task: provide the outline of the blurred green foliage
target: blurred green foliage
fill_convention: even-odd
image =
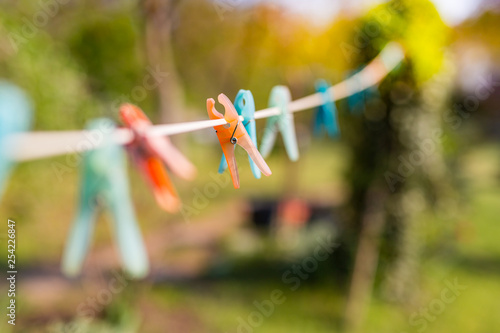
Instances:
[[[363,25],[368,33],[377,23],[381,30],[380,37],[373,38],[371,42],[379,52],[387,41],[395,40],[401,43],[405,49],[407,57],[410,61],[413,67],[416,82],[420,84],[428,80],[442,68],[443,60],[443,56],[450,41],[450,29],[445,25],[433,4],[428,0],[394,0],[382,5],[381,5],[370,11],[368,15],[363,18]]]
[[[108,109],[110,104],[124,96],[129,97],[132,89],[141,84],[147,68],[142,25],[144,20],[140,13],[140,3],[135,1],[111,2],[108,6],[95,1],[85,4],[60,5],[56,14],[39,28],[34,25],[33,17],[44,9],[32,3],[15,6],[11,4],[1,13],[2,63],[0,75],[10,79],[27,89],[37,105],[36,127],[40,129],[57,129],[82,127],[85,119],[100,115],[116,115]],[[232,97],[241,88],[253,90],[258,108],[266,107],[269,90],[276,84],[286,84],[291,87],[293,96],[298,97],[313,92],[313,81],[320,75],[334,83],[341,80],[354,64],[354,55],[342,52],[341,43],[356,44],[351,32],[363,26],[363,21],[341,18],[325,28],[312,28],[307,20],[283,11],[279,8],[265,5],[248,8],[235,8],[221,19],[217,18],[213,4],[203,0],[181,1],[173,14],[173,45],[178,73],[190,103],[204,116],[204,100],[223,91]],[[446,41],[446,30],[433,6],[427,1],[411,1],[403,6],[396,0],[393,6],[379,6],[363,19],[377,23],[381,32],[376,52],[381,49],[387,40],[398,40],[404,44],[413,62],[417,78],[422,82],[437,71],[442,59],[442,48]],[[140,102],[149,108],[154,107],[155,92],[149,92],[146,100]],[[17,51],[9,39],[13,33],[23,40]],[[33,37],[23,38],[32,27],[36,31]]]
[[[10,80],[26,90],[33,100],[35,107],[35,125],[37,129],[58,130],[76,128],[81,128],[83,123],[91,116],[99,113],[99,106],[94,100],[85,85],[85,73],[81,71],[74,59],[65,47],[57,43],[49,34],[42,30],[28,26],[24,21],[18,20],[13,16],[0,12],[0,24],[2,52],[0,56],[0,75]],[[23,32],[27,29],[33,29],[33,37],[27,37]]]
[[[144,55],[141,51],[142,42],[140,38],[137,19],[130,15],[130,11],[119,11],[111,15],[101,13],[97,12],[79,25],[78,29],[69,38],[68,45],[72,53],[86,74],[88,81],[93,93],[98,96],[102,94],[104,99],[118,98],[122,94],[129,94],[132,88],[139,83],[141,83],[145,68]]]

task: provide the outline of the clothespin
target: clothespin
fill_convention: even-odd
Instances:
[[[227,96],[220,94],[217,99],[225,107],[225,115],[223,115],[215,109],[215,101],[211,98],[207,99],[207,111],[210,119],[225,119],[228,124],[215,126],[214,128],[222,148],[231,176],[233,183],[235,189],[239,188],[239,176],[234,152],[236,143],[246,150],[250,157],[264,175],[269,176],[272,172],[260,154],[239,118],[237,111]]]
[[[102,205],[109,209],[113,218],[113,229],[115,234],[122,263],[126,272],[133,278],[140,278],[146,275],[149,269],[148,260],[129,194],[125,154],[123,148],[113,141],[112,133],[115,126],[110,119],[97,119],[89,123],[88,129],[102,131],[103,135],[102,145],[95,149],[83,153],[81,190],[80,188],[79,210],[72,226],[63,256],[62,265],[62,271],[69,276],[74,276],[80,273],[89,246],[94,227],[97,206]]]
[[[328,135],[332,138],[338,137],[340,134],[340,130],[338,125],[337,112],[335,102],[330,91],[329,92],[330,85],[324,80],[317,80],[315,84],[316,90],[319,94],[320,93],[324,104],[318,107],[315,115],[314,122],[313,132],[315,136],[321,135],[324,127]]]
[[[23,91],[16,86],[5,81],[0,81],[0,197],[3,191],[4,186],[14,162],[11,160],[11,154],[16,148],[16,142],[10,137],[14,134],[27,131],[31,127],[32,115],[32,106],[30,101]]]
[[[269,155],[275,142],[278,130],[281,132],[286,150],[290,160],[297,161],[299,157],[299,154],[295,130],[293,114],[289,112],[288,105],[291,100],[291,94],[289,90],[286,86],[275,86],[271,92],[269,100],[269,107],[278,107],[280,110],[280,115],[269,117],[267,121],[265,130],[262,139],[260,149],[261,153],[264,158]]]
[[[171,142],[167,137],[148,137],[147,130],[152,124],[151,122],[140,108],[131,104],[123,104],[120,108],[120,116],[124,124],[134,132],[134,140],[127,147],[135,163],[153,190],[154,195],[157,202],[160,207],[169,212],[175,212],[180,208],[181,204],[180,200],[174,187],[163,164],[164,163],[177,175],[182,178],[192,180],[196,174],[196,169],[187,159]]]
[[[365,112],[365,97],[363,91],[359,91],[354,93],[351,93],[352,90],[358,90],[361,85],[361,83],[358,77],[354,77],[351,85],[349,91],[349,95],[347,98],[348,107],[351,114],[359,115]],[[362,68],[350,72],[347,78],[351,77],[358,73]]]
[[[235,99],[234,106],[238,114],[239,115],[243,116],[244,120],[243,121],[244,126],[253,144],[257,147],[257,141],[256,128],[254,116],[255,110],[255,105],[252,93],[248,90],[241,89],[238,93]],[[252,172],[255,178],[260,179],[261,175],[260,169],[258,168],[249,155],[249,160]],[[219,167],[219,173],[223,173],[227,168],[227,162],[225,156],[223,155],[220,162]]]

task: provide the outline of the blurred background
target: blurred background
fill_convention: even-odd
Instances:
[[[266,108],[270,88],[279,84],[288,85],[294,99],[313,93],[316,78],[338,83],[370,62],[390,40],[399,42],[407,53],[404,61],[376,88],[361,94],[355,102],[338,101],[341,138],[312,137],[312,111],[297,113],[295,119],[301,157],[297,163],[289,162],[280,138],[268,161],[274,175],[254,180],[245,154],[238,154],[242,189],[234,190],[228,173],[216,174],[222,150],[212,129],[172,137],[174,142],[198,168],[198,177],[191,183],[172,177],[185,207],[177,214],[167,214],[158,208],[150,191],[130,162],[129,171],[133,202],[151,263],[151,272],[144,280],[132,280],[122,273],[106,210],[101,208],[91,250],[81,276],[70,280],[60,273],[61,256],[77,207],[81,177],[73,154],[18,164],[7,183],[0,204],[2,250],[7,248],[7,217],[17,221],[17,317],[15,328],[3,316],[0,332],[430,332],[492,332],[500,326],[500,223],[500,61],[500,7],[496,0],[287,1],[201,0],[65,0],[0,1],[0,77],[21,86],[32,99],[35,109],[34,130],[78,130],[95,117],[108,117],[118,121],[118,105],[124,101],[139,105],[156,124],[207,119],[205,100],[222,92],[233,99],[240,88],[252,90],[257,109]],[[8,305],[6,279],[1,280],[0,302]],[[152,76],[159,79],[153,86],[144,81]],[[259,139],[265,120],[257,120]],[[1,271],[7,271],[7,259],[0,261]]]

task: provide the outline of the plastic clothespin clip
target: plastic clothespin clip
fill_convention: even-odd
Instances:
[[[113,142],[112,131],[116,127],[110,119],[95,119],[88,124],[87,129],[104,132],[102,144],[98,148],[83,153],[82,175],[79,204],[79,209],[70,232],[62,260],[62,270],[65,275],[72,276],[79,274],[82,268],[83,262],[89,247],[94,228],[97,206],[104,206],[110,211],[113,218],[113,228],[124,269],[132,278],[143,278],[148,272],[149,268],[148,259],[134,212],[129,192],[125,153],[122,147]]]
[[[239,118],[237,111],[227,96],[220,94],[217,99],[225,107],[225,115],[223,115],[215,109],[215,101],[211,98],[207,99],[207,111],[210,119],[214,120],[219,119],[225,119],[228,124],[214,126],[215,130],[223,151],[231,176],[233,183],[235,189],[239,188],[239,176],[234,152],[236,144],[240,145],[248,153],[250,157],[264,175],[269,176],[272,172],[259,152],[253,142]]]
[[[348,79],[352,77],[351,81],[354,82],[350,86],[348,91],[349,95],[347,98],[347,103],[351,114],[359,115],[365,112],[365,107],[364,92],[359,90],[361,83],[358,77],[353,75],[359,72],[361,68],[357,69],[359,70],[351,71],[348,76]],[[357,92],[351,93],[352,90],[358,90]]]
[[[243,124],[253,144],[257,147],[257,141],[256,128],[254,116],[255,110],[255,105],[252,93],[248,90],[241,89],[238,93],[235,99],[234,106],[238,114],[244,117]],[[249,155],[249,160],[252,172],[255,178],[260,179],[261,177],[261,172],[257,165],[253,161]],[[227,162],[225,156],[223,155],[220,162],[218,172],[223,173],[227,168]]]
[[[326,129],[327,134],[332,138],[336,138],[340,135],[340,131],[338,123],[337,114],[337,109],[332,94],[329,90],[330,88],[330,84],[324,80],[316,80],[315,86],[318,93],[320,93],[323,101],[323,104],[317,108],[315,115],[314,121],[313,134],[316,136],[321,136],[323,128]]]
[[[7,179],[13,166],[14,162],[11,157],[12,152],[16,150],[16,142],[10,137],[15,134],[27,131],[31,126],[33,109],[30,101],[26,94],[18,87],[6,81],[0,81],[0,197],[2,193]]]
[[[140,108],[131,104],[123,104],[120,108],[120,116],[125,126],[132,130],[134,134],[134,140],[127,147],[135,163],[152,188],[156,201],[161,208],[169,212],[175,212],[180,208],[181,204],[180,200],[174,187],[163,164],[164,163],[177,175],[182,178],[192,180],[196,174],[196,169],[187,159],[171,142],[167,137],[148,137],[147,130],[152,124],[151,122]]]
[[[280,110],[280,115],[269,117],[267,121],[265,130],[262,139],[260,149],[262,155],[265,159],[269,155],[275,142],[278,130],[280,131],[284,142],[285,148],[290,160],[297,161],[299,157],[298,145],[295,130],[293,114],[289,112],[288,105],[291,100],[291,94],[289,89],[285,86],[275,86],[271,91],[269,102],[269,107],[278,107]]]

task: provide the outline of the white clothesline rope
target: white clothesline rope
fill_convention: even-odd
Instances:
[[[76,131],[29,132],[15,135],[9,139],[8,150],[10,158],[17,161],[25,161],[71,153],[75,153],[97,148],[102,142],[92,131]],[[335,101],[342,99],[376,85],[404,59],[404,52],[399,44],[391,42],[365,67],[357,73],[343,81],[329,88],[329,92]],[[225,119],[205,120],[180,123],[156,125],[149,127],[147,136],[168,136],[195,131],[225,124]],[[320,92],[289,102],[289,112],[297,112],[317,107],[323,104]],[[128,144],[133,138],[131,131],[125,128],[115,129],[113,134],[115,142],[119,144]],[[268,108],[255,112],[255,119],[261,119],[277,115],[281,111],[277,108]]]

